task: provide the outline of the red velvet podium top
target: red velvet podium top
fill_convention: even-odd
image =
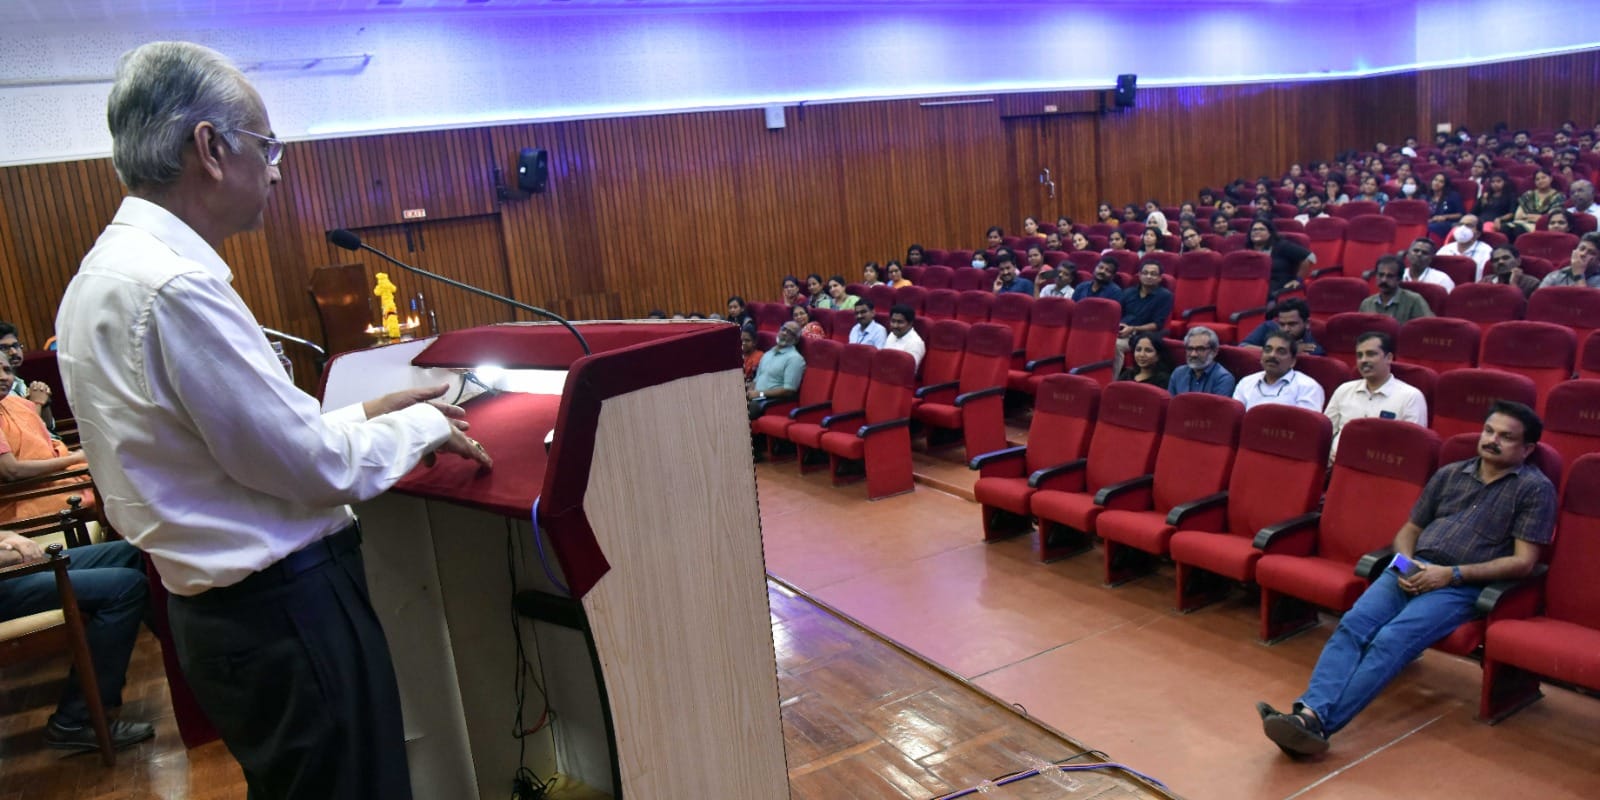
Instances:
[[[586,357],[570,332],[558,324],[508,324],[444,333],[411,361],[415,367],[468,368],[490,363],[507,369],[568,369],[562,396],[508,393],[474,399],[465,406],[472,435],[494,456],[494,469],[482,473],[466,459],[441,457],[433,467],[418,466],[394,487],[395,491],[424,498],[442,500],[517,518],[529,517],[535,499],[540,498],[538,523],[556,555],[574,598],[581,598],[609,570],[583,509],[601,406],[606,399],[685,377],[741,368],[738,327],[727,323],[642,321],[578,325],[594,353]],[[557,432],[548,456],[542,441],[553,428]]]

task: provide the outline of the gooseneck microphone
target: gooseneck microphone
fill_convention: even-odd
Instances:
[[[511,306],[558,322],[567,328],[578,341],[585,355],[593,354],[590,347],[580,332],[565,318],[548,310],[527,304],[405,263],[376,248],[364,243],[358,235],[347,229],[334,229],[327,234],[328,241],[341,248],[353,251],[366,250],[407,271]]]

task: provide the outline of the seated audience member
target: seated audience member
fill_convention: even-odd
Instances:
[[[919,244],[913,244],[908,247],[904,263],[908,266],[924,266],[929,264],[924,247]]]
[[[1362,301],[1358,309],[1361,313],[1378,313],[1394,317],[1401,325],[1414,318],[1434,316],[1424,297],[1416,292],[1400,287],[1402,269],[1400,257],[1393,255],[1384,255],[1378,259],[1375,269],[1375,278],[1378,288],[1378,292]]]
[[[1274,197],[1270,193],[1266,194],[1258,194],[1251,203],[1251,212],[1256,219],[1269,220],[1273,218],[1275,207]]]
[[[1044,252],[1042,244],[1030,244],[1025,251],[1025,256],[1027,264],[1027,268],[1034,270],[1036,275],[1050,268],[1044,258],[1043,252]]]
[[[1541,166],[1533,175],[1534,187],[1521,195],[1517,202],[1515,213],[1506,227],[1507,233],[1513,237],[1519,234],[1534,230],[1538,218],[1555,210],[1565,208],[1566,198],[1554,187],[1552,170]]]
[[[1044,235],[1040,230],[1038,220],[1030,215],[1024,218],[1021,237],[1023,238],[1043,241]]]
[[[1053,232],[1046,235],[1044,245],[1045,251],[1054,251],[1059,252],[1064,251],[1065,247],[1062,237],[1069,234],[1064,234],[1060,232]]]
[[[1249,230],[1249,249],[1270,254],[1271,261],[1268,299],[1276,297],[1279,292],[1301,288],[1316,261],[1314,254],[1308,249],[1292,240],[1280,238],[1274,224],[1268,219],[1263,218],[1253,221]]]
[[[1074,229],[1074,221],[1068,216],[1062,215],[1057,218],[1056,225],[1058,234],[1064,237],[1069,235]]]
[[[1301,213],[1293,217],[1304,226],[1311,219],[1328,216],[1325,207],[1325,198],[1314,194],[1307,197],[1301,208]]]
[[[1485,267],[1492,253],[1492,248],[1479,237],[1479,218],[1473,214],[1466,214],[1461,217],[1459,223],[1450,231],[1449,240],[1437,251],[1436,256],[1463,256],[1473,259],[1477,266],[1475,280],[1481,280],[1484,276]]]
[[[1260,349],[1264,345],[1268,336],[1274,333],[1284,333],[1294,342],[1297,355],[1302,354],[1324,355],[1324,349],[1316,342],[1308,325],[1310,310],[1306,302],[1298,297],[1277,303],[1273,318],[1265,321],[1255,328],[1239,345]]]
[[[1445,272],[1430,267],[1434,252],[1433,242],[1425,237],[1418,237],[1403,255],[1407,269],[1402,280],[1417,282],[1429,283],[1441,286],[1448,292],[1454,288],[1454,281]]]
[[[991,226],[986,230],[985,237],[985,245],[984,249],[991,251],[996,250],[1003,246],[1004,233],[1002,228],[998,226]]]
[[[1091,247],[1091,243],[1086,234],[1080,231],[1075,231],[1070,235],[1071,251],[1088,251]]]
[[[887,333],[883,325],[876,321],[874,305],[870,299],[863,298],[853,307],[857,324],[851,328],[848,339],[850,344],[866,344],[878,348],[883,347],[886,339]]]
[[[792,320],[799,327],[797,336],[801,338],[812,339],[827,338],[827,333],[819,322],[811,318],[808,307],[802,305],[798,305],[793,308],[792,315]]]
[[[989,266],[989,257],[987,253],[982,251],[975,251],[970,264],[971,267],[977,269],[987,269]]]
[[[1072,301],[1077,302],[1092,298],[1113,299],[1118,302],[1122,301],[1122,286],[1117,286],[1117,259],[1103,256],[1094,266],[1094,276],[1079,285],[1072,292]]]
[[[1514,185],[1508,173],[1502,170],[1491,172],[1483,183],[1474,211],[1484,224],[1486,230],[1505,230],[1514,217],[1517,207],[1517,197],[1514,190]]]
[[[1531,408],[1514,402],[1495,401],[1479,438],[1477,457],[1443,466],[1432,477],[1392,542],[1394,551],[1420,567],[1404,575],[1396,569],[1386,569],[1343,616],[1321,653],[1305,691],[1286,715],[1264,703],[1257,704],[1265,735],[1290,756],[1316,755],[1328,749],[1328,737],[1344,728],[1404,668],[1432,644],[1474,616],[1474,606],[1485,583],[1524,577],[1539,563],[1541,550],[1551,541],[1556,513],[1556,492],[1550,480],[1526,460],[1542,436],[1542,422]]]
[[[1213,213],[1210,219],[1211,233],[1224,238],[1234,234],[1230,224],[1230,217],[1222,211],[1218,211]]]
[[[1146,261],[1140,267],[1137,285],[1124,289],[1119,299],[1122,309],[1122,317],[1118,332],[1116,359],[1119,366],[1124,360],[1130,336],[1140,331],[1158,332],[1164,329],[1170,317],[1174,300],[1172,292],[1161,284],[1161,265],[1154,261]]]
[[[1379,189],[1379,181],[1377,177],[1372,175],[1363,176],[1359,184],[1359,192],[1352,200],[1358,201],[1377,202],[1381,209],[1389,200],[1388,195]]]
[[[1329,179],[1325,182],[1323,193],[1319,196],[1322,198],[1324,207],[1328,206],[1341,205],[1350,201],[1349,197],[1343,190],[1343,176],[1336,173],[1330,173]]]
[[[1548,231],[1560,233],[1573,233],[1574,225],[1571,213],[1563,209],[1556,209],[1545,215],[1545,226]]]
[[[800,333],[800,325],[792,321],[783,325],[777,335],[775,346],[762,357],[756,369],[752,385],[747,391],[750,420],[760,417],[767,401],[788,400],[796,394],[804,374],[805,362],[796,346]]]
[[[1333,444],[1330,450],[1330,464],[1336,454],[1342,426],[1350,420],[1376,417],[1406,421],[1425,427],[1428,423],[1427,403],[1421,391],[1393,376],[1392,367],[1394,356],[1392,339],[1385,332],[1369,332],[1361,336],[1356,343],[1357,370],[1362,377],[1342,384],[1336,389],[1326,405],[1325,414],[1332,422]]]
[[[900,263],[894,260],[891,260],[886,263],[885,267],[887,282],[891,287],[896,289],[912,285],[912,282],[904,277],[904,271]]]
[[[60,440],[53,438],[40,415],[38,406],[27,398],[7,393],[0,401],[0,481],[16,481],[48,475],[77,467],[85,463],[84,452],[71,450]],[[67,494],[63,493],[0,504],[0,521],[20,520],[54,513],[66,507]],[[46,485],[68,487],[85,485],[80,492],[84,507],[92,506],[96,500],[86,477],[61,479]],[[0,381],[9,383],[15,379],[9,361],[0,360]]]
[[[1151,199],[1144,204],[1144,222],[1148,228],[1153,228],[1164,235],[1168,230],[1168,221],[1157,200]]]
[[[147,608],[148,590],[141,553],[125,541],[117,540],[71,548],[68,571],[76,601],[83,618],[100,700],[110,721],[110,734],[114,748],[122,749],[155,736],[152,724],[117,718],[129,661]],[[47,720],[43,740],[47,747],[84,752],[96,751],[98,744],[76,671],[70,673],[55,711]],[[54,575],[47,571],[0,582],[0,620],[12,620],[60,608]],[[0,531],[0,569],[45,557],[38,542],[9,531]]]
[[[875,286],[884,285],[882,268],[876,261],[869,261],[864,265],[863,272],[862,285],[869,288]]]
[[[756,322],[752,314],[748,310],[747,305],[742,297],[736,295],[730,297],[727,302],[727,321],[734,323],[743,329],[747,328],[754,331],[756,327]]]
[[[1209,187],[1202,187],[1197,195],[1198,206],[1213,207],[1216,205],[1217,193]]]
[[[1205,246],[1203,237],[1197,227],[1189,226],[1182,229],[1180,240],[1180,252],[1208,252],[1209,248]]]
[[[889,324],[889,334],[882,349],[906,351],[913,356],[916,368],[920,369],[920,364],[926,352],[925,343],[914,328],[915,312],[911,305],[897,304],[890,309]]]
[[[1102,251],[1102,255],[1113,251],[1123,251],[1128,250],[1128,242],[1126,236],[1122,230],[1118,229],[1110,232],[1107,237],[1108,247]]]
[[[1062,297],[1071,299],[1074,292],[1072,285],[1073,271],[1070,263],[1064,261],[1060,267],[1040,274],[1039,278],[1041,282],[1049,280],[1049,283],[1042,283],[1038,297]]]
[[[1034,286],[1031,280],[1020,277],[1015,259],[1010,254],[1000,257],[999,266],[999,274],[996,278],[993,289],[996,294],[1007,293],[1020,293],[1030,295],[1034,295]]]
[[[1263,371],[1240,378],[1232,396],[1248,410],[1258,405],[1269,404],[1291,405],[1319,412],[1325,408],[1324,390],[1314,379],[1294,369],[1297,357],[1295,340],[1282,331],[1268,335],[1261,349],[1261,362]]]
[[[1216,361],[1220,346],[1220,339],[1212,329],[1202,326],[1197,326],[1189,329],[1185,336],[1186,365],[1174,371],[1169,381],[1168,390],[1174,396],[1188,392],[1200,392],[1227,397],[1231,397],[1235,388],[1235,377]]]
[[[1124,206],[1122,210],[1120,219],[1124,222],[1138,222],[1142,221],[1142,215],[1139,208],[1136,204],[1130,203]]]
[[[1154,227],[1148,227],[1141,233],[1139,251],[1141,256],[1153,253],[1164,252],[1162,230]]]
[[[1447,235],[1464,213],[1465,209],[1461,196],[1452,186],[1447,175],[1442,172],[1434,173],[1428,184],[1428,194],[1425,200],[1429,203],[1430,213],[1427,228],[1430,234],[1443,238]]]
[[[827,291],[827,284],[819,274],[813,273],[807,277],[808,306],[815,309],[833,309],[833,302]]]
[[[48,385],[40,381],[29,382],[20,372],[26,351],[14,325],[8,322],[0,321],[0,353],[11,366],[14,377],[9,388],[11,394],[30,400],[37,408],[39,414],[52,434],[56,428],[50,404],[53,397],[53,391]]]
[[[1113,208],[1109,203],[1103,201],[1097,204],[1096,213],[1096,223],[1115,226],[1120,220],[1117,219]]]
[[[749,385],[753,383],[757,367],[765,352],[758,349],[754,331],[749,328],[741,329],[740,347],[743,360],[744,375],[748,391]]]
[[[1166,389],[1171,381],[1172,364],[1161,338],[1152,332],[1141,331],[1130,338],[1132,358],[1133,364],[1122,371],[1117,380],[1130,380],[1142,383],[1147,383]]]
[[[1592,288],[1600,288],[1600,232],[1590,232],[1582,236],[1573,252],[1568,265],[1549,274],[1541,281],[1541,287],[1558,286],[1586,286]]]
[[[1514,285],[1521,289],[1526,297],[1531,297],[1532,293],[1540,286],[1540,279],[1523,272],[1519,253],[1512,244],[1504,244],[1494,249],[1490,262],[1490,269],[1486,271],[1480,282]]]
[[[1600,217],[1600,204],[1595,203],[1595,186],[1588,180],[1579,179],[1570,183],[1568,193],[1568,198],[1571,205],[1567,207],[1568,212],[1587,214],[1593,216]]]
[[[831,303],[828,307],[838,310],[844,310],[853,309],[860,300],[857,296],[848,294],[844,278],[838,274],[828,280],[826,288]]]
[[[792,275],[783,277],[782,283],[781,302],[788,306],[805,305],[809,300],[802,291],[799,279]]]

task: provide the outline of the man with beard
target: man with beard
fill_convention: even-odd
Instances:
[[[1392,337],[1382,332],[1369,332],[1362,335],[1356,343],[1357,368],[1361,378],[1340,385],[1329,400],[1324,414],[1332,421],[1333,441],[1330,450],[1330,464],[1337,453],[1340,433],[1344,424],[1353,419],[1377,417],[1402,420],[1426,427],[1428,422],[1427,403],[1420,390],[1392,376],[1394,354]]]
[[[1540,286],[1540,280],[1523,270],[1519,252],[1512,244],[1505,244],[1495,248],[1489,262],[1490,270],[1485,273],[1482,282],[1513,285],[1521,289],[1526,297],[1531,297],[1532,293]]]
[[[1402,267],[1399,257],[1394,255],[1385,255],[1378,259],[1375,269],[1378,292],[1362,301],[1359,307],[1360,313],[1379,313],[1392,317],[1402,324],[1412,319],[1434,315],[1424,298],[1418,293],[1400,287]]]
[[[1324,407],[1324,391],[1314,379],[1294,369],[1298,357],[1295,340],[1287,333],[1280,331],[1269,334],[1261,348],[1261,362],[1263,370],[1240,379],[1233,394],[1234,399],[1242,402],[1247,410],[1259,405],[1272,404],[1290,405],[1320,412]]]
[[[1117,270],[1118,263],[1114,257],[1104,256],[1096,263],[1091,280],[1079,284],[1072,293],[1071,297],[1076,302],[1093,297],[1120,301],[1122,290],[1115,282],[1114,278]],[[1062,269],[1068,269],[1068,265],[1063,265]]]
[[[1445,272],[1431,267],[1431,261],[1434,255],[1434,246],[1431,240],[1425,237],[1420,237],[1413,242],[1404,255],[1407,269],[1402,280],[1415,282],[1430,283],[1442,286],[1447,292],[1454,289],[1454,281]]]
[[[1397,559],[1362,595],[1341,620],[1318,659],[1307,688],[1286,715],[1265,703],[1256,704],[1266,736],[1294,758],[1326,752],[1329,736],[1345,727],[1399,672],[1429,646],[1472,617],[1479,593],[1486,583],[1526,577],[1539,562],[1541,550],[1551,541],[1556,513],[1556,492],[1550,480],[1527,460],[1542,434],[1542,420],[1524,404],[1501,400],[1491,404],[1474,458],[1446,465],[1433,475],[1392,543]]]
[[[1187,392],[1202,392],[1231,398],[1235,388],[1235,377],[1215,360],[1220,347],[1220,339],[1212,329],[1201,325],[1189,329],[1185,337],[1186,367],[1175,370],[1168,383],[1169,393],[1175,396]]]

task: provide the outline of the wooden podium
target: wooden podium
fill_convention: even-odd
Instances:
[[[325,409],[343,406],[402,388],[452,382],[451,398],[461,385],[460,370],[489,365],[504,368],[507,390],[466,402],[471,432],[496,459],[490,473],[452,455],[413,471],[389,493],[357,506],[365,532],[364,552],[373,601],[388,636],[402,695],[413,788],[418,798],[506,798],[525,744],[527,765],[545,779],[558,770],[617,798],[764,800],[789,797],[775,666],[736,327],[721,323],[642,322],[580,324],[595,353],[585,357],[568,331],[554,324],[508,324],[448,333],[437,338],[342,354],[328,365],[323,394]],[[553,716],[548,729],[517,739],[515,683],[519,644],[547,692]],[[545,705],[537,686],[528,686],[520,727],[534,727]]]

